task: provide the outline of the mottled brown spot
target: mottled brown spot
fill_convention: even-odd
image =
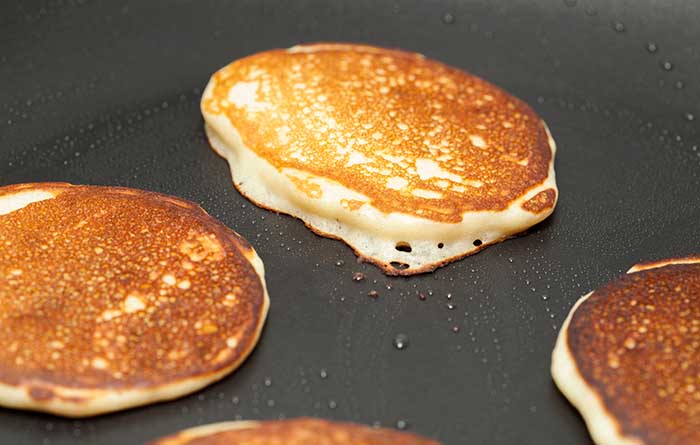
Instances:
[[[288,179],[295,185],[297,189],[301,191],[309,197],[316,199],[323,197],[323,193],[321,188],[318,184],[308,180],[299,178],[292,175],[287,175]]]
[[[520,206],[525,210],[537,214],[550,209],[553,208],[556,200],[556,192],[553,188],[549,188],[538,193],[533,197]]]
[[[150,445],[303,445],[440,445],[439,442],[410,433],[397,431],[384,428],[373,428],[357,424],[337,422],[307,418],[289,420],[257,422],[250,428],[233,429],[193,438],[187,436],[186,432],[158,440]]]
[[[215,261],[221,261],[224,257],[223,250],[219,241],[217,240],[215,235],[208,233],[201,233],[189,232],[189,239],[184,241],[180,244],[180,252],[188,256],[191,261],[196,263],[208,259]]]
[[[27,382],[75,388],[99,388],[150,387],[216,372],[236,362],[253,347],[264,309],[263,285],[247,257],[251,247],[234,232],[212,218],[196,205],[176,198],[138,190],[58,184],[25,184],[0,188],[0,197],[31,188],[53,191],[57,196],[0,216],[0,345],[8,345],[0,349],[0,382],[18,386]],[[225,296],[236,291],[236,305],[224,305]],[[193,326],[198,320],[207,320],[201,336]],[[225,361],[214,362],[222,350],[227,350]],[[238,338],[234,349],[227,340],[232,337]]]
[[[624,436],[641,438],[645,444],[692,445],[700,444],[700,392],[695,390],[700,387],[700,264],[676,264],[628,274],[596,291],[580,305],[573,315],[568,330],[568,345],[575,362],[584,380],[602,397],[605,407],[618,422]]]
[[[412,53],[359,45],[335,44],[317,44],[259,53],[234,62],[213,75],[211,95],[204,98],[202,108],[206,114],[227,116],[247,146],[280,170],[293,169],[332,180],[367,197],[372,205],[385,213],[400,212],[441,222],[459,222],[466,211],[502,210],[548,177],[552,153],[546,128],[529,106],[486,81],[462,71]],[[295,185],[310,196],[319,197],[319,191],[310,189],[308,183],[297,181]],[[420,162],[429,162],[428,168],[421,168]]]
[[[31,398],[37,401],[43,402],[49,400],[53,399],[55,394],[51,389],[43,387],[33,386],[29,388],[28,393]]]
[[[365,203],[364,201],[349,199],[341,199],[341,205],[348,210],[353,211],[359,210]]]

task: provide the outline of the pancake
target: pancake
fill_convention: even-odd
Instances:
[[[321,43],[263,52],[235,61],[214,74],[205,90],[201,106],[211,147],[229,162],[235,187],[257,205],[298,217],[316,233],[345,241],[360,257],[381,267],[389,275],[407,275],[429,271],[527,229],[551,214],[558,198],[553,165],[555,145],[544,122],[524,103],[482,79],[414,53],[353,44]]]
[[[264,279],[263,264],[249,243],[194,204],[174,197],[134,189],[49,183],[0,186],[0,345],[0,406],[43,411],[70,417],[88,416],[173,398],[190,393],[232,372],[250,354],[260,335],[269,304]]]
[[[343,445],[440,445],[436,441],[413,434],[382,428],[372,428],[356,424],[309,418],[298,418],[289,420],[273,421],[241,421],[217,423],[189,429],[155,441],[150,445]]]
[[[635,266],[624,276],[581,298],[575,305],[561,329],[552,357],[552,375],[558,387],[583,416],[593,440],[599,445],[694,445],[700,443],[700,257],[667,260]]]

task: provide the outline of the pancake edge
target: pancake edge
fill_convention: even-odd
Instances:
[[[574,304],[561,328],[552,354],[551,371],[552,377],[557,387],[580,413],[584,420],[588,430],[595,443],[599,445],[644,445],[644,442],[637,438],[623,435],[618,421],[608,410],[600,394],[588,385],[579,370],[568,345],[568,328],[575,312],[595,291],[592,291],[582,297]],[[629,274],[674,264],[685,264],[700,263],[700,257],[687,257],[642,263],[632,266],[626,274]]]
[[[275,423],[277,420],[241,420],[239,421],[226,421],[201,425],[181,430],[170,435],[161,437],[147,443],[147,445],[182,445],[191,440],[223,432],[257,428],[267,422]],[[288,421],[303,421],[307,420],[320,421],[336,426],[341,427],[372,428],[370,426],[358,423],[345,421],[339,421],[313,417],[302,416],[293,418],[285,419]],[[421,436],[416,433],[411,433],[403,431],[396,431],[396,433],[410,436],[414,438],[419,438],[424,441],[429,441],[437,445],[441,444],[437,440]],[[380,428],[380,430],[386,430],[386,428]]]
[[[223,116],[209,115],[202,109],[205,122],[205,131],[212,149],[228,162],[234,187],[245,197],[259,207],[286,214],[299,219],[312,231],[322,236],[343,241],[364,261],[377,265],[388,275],[411,275],[430,272],[444,265],[475,253],[486,247],[523,232],[550,216],[556,207],[559,195],[554,168],[556,145],[545,122],[540,120],[548,136],[548,143],[551,153],[547,177],[522,195],[503,210],[464,212],[461,223],[443,223],[396,212],[386,214],[377,210],[369,203],[365,204],[372,216],[362,214],[344,209],[339,203],[328,201],[316,207],[305,204],[311,199],[302,192],[282,173],[265,159],[244,144],[236,128]],[[432,249],[430,253],[435,254],[437,244],[442,243],[446,248],[440,251],[445,253],[436,260],[405,269],[396,268],[391,263],[415,264],[415,256],[394,249],[398,241],[404,241],[415,247]],[[520,206],[539,193],[551,188],[556,191],[553,206],[539,213],[531,213]],[[342,190],[345,196],[364,196],[329,179],[309,175],[324,188]],[[366,245],[379,246],[374,249],[391,253],[382,257],[368,252],[359,245],[364,238]],[[214,86],[213,77],[204,92],[203,99],[209,96]],[[262,178],[278,183],[272,193]],[[395,232],[387,236],[375,227],[388,227]],[[226,127],[229,137],[223,136],[215,126]],[[318,207],[328,207],[319,214]],[[474,240],[480,240],[481,244],[475,247]],[[428,240],[425,236],[426,232],[432,234]],[[321,213],[332,214],[329,218]]]
[[[633,266],[627,271],[628,274],[651,269],[663,267],[668,265],[679,264],[691,264],[700,263],[700,256],[689,256],[687,257],[675,258],[669,259],[646,262],[640,263]]]
[[[581,374],[568,346],[568,328],[575,311],[595,292],[590,292],[577,301],[569,313],[561,328],[552,354],[551,367],[551,374],[554,381],[559,390],[578,411],[583,419],[591,437],[597,445],[644,445],[641,441],[634,438],[622,436],[619,424],[613,415],[608,411],[600,394],[588,385]]]
[[[257,421],[242,420],[240,421],[226,421],[202,425],[185,429],[164,437],[158,438],[146,445],[181,445],[193,439],[216,434],[221,432],[257,428],[261,423]]]
[[[238,360],[215,372],[206,373],[160,385],[156,385],[139,389],[116,390],[89,388],[78,388],[55,385],[42,381],[41,387],[52,391],[54,395],[47,402],[30,397],[29,388],[36,382],[27,381],[19,385],[10,385],[0,382],[0,406],[17,409],[44,412],[60,416],[73,418],[88,417],[174,399],[197,391],[221,379],[234,371],[244,362],[256,347],[266,320],[270,303],[265,280],[264,264],[252,246],[247,250],[238,242],[232,243],[251,264],[262,285],[263,299],[257,325],[249,349],[239,356]],[[31,189],[46,191],[57,196],[63,189],[82,186],[65,183],[26,183],[5,186],[6,192],[19,193]],[[230,232],[237,233],[210,215],[198,205],[174,196],[136,189],[127,189],[164,197],[185,203],[189,206],[193,205],[207,216]],[[107,189],[125,189],[122,187],[103,187]],[[0,199],[9,194],[2,193]],[[88,186],[98,188],[104,186]]]

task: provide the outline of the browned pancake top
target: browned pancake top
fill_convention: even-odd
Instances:
[[[245,241],[192,203],[168,196],[131,189],[53,184],[30,184],[0,188],[0,195],[31,189],[54,190],[55,198],[35,203],[0,217],[0,345],[0,383],[31,385],[31,395],[38,399],[52,397],[51,387],[99,388],[148,387],[213,372],[235,363],[252,348],[262,313],[264,293],[261,281],[247,258],[253,251]]]
[[[642,438],[646,444],[693,445],[700,443],[700,264],[677,264],[628,274],[596,291],[574,312],[568,331],[568,344],[576,364],[586,382],[600,394],[609,413],[617,420],[624,435]]]
[[[317,44],[259,53],[236,61],[216,73],[213,78],[212,98],[203,100],[202,108],[206,113],[226,115],[246,145],[279,169],[295,169],[332,180],[367,196],[372,205],[384,213],[401,212],[441,222],[459,222],[465,211],[502,210],[527,191],[547,178],[552,155],[544,125],[530,107],[497,87],[477,77],[414,53],[351,44]],[[550,189],[534,204],[523,209],[538,213],[554,206],[555,191]],[[296,186],[313,198],[321,196],[320,186],[291,175]],[[232,102],[228,97],[232,89],[238,93],[240,101]],[[361,201],[349,203],[348,207],[362,205]]]
[[[408,433],[382,428],[372,428],[350,423],[333,422],[324,420],[307,418],[300,418],[291,420],[259,422],[256,427],[224,431],[196,438],[177,440],[177,435],[167,441],[153,443],[191,445],[365,445],[440,445],[436,441]]]

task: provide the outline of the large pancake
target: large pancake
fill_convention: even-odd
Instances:
[[[421,437],[414,434],[382,428],[372,428],[352,423],[338,422],[309,418],[299,418],[279,421],[249,421],[225,422],[188,429],[156,441],[150,445],[440,445],[437,441]]]
[[[269,304],[265,288],[263,264],[247,241],[192,203],[166,195],[131,189],[50,183],[0,187],[0,345],[0,406],[45,411],[66,416],[87,416],[178,397],[218,380],[238,367],[253,349],[259,337]]]
[[[522,231],[547,217],[553,211],[557,198],[554,170],[555,145],[544,122],[524,103],[482,79],[414,53],[360,45],[327,43],[297,46],[289,49],[265,51],[233,62],[213,75],[204,93],[201,106],[212,148],[229,161],[235,187],[257,205],[301,218],[316,233],[344,240],[363,258],[383,268],[387,273],[406,275],[428,271]]]
[[[575,305],[561,329],[552,357],[552,375],[558,387],[581,413],[594,440],[599,445],[697,445],[700,441],[700,257],[667,260],[635,266],[624,276],[581,298]]]

